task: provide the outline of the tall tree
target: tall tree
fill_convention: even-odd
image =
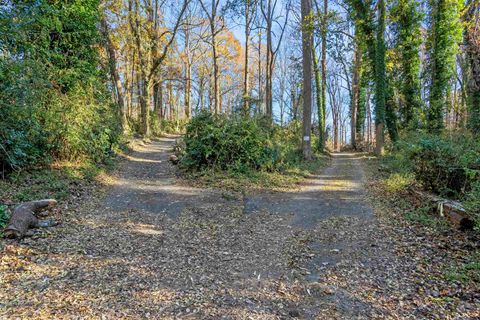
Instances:
[[[232,8],[235,15],[239,15],[243,16],[244,38],[245,36],[244,45],[243,83],[242,112],[246,117],[250,112],[250,99],[251,101],[250,92],[250,47],[251,37],[253,25],[257,15],[258,0],[229,0],[229,4],[228,6]]]
[[[358,122],[357,118],[359,113],[358,109],[359,105],[360,87],[360,74],[362,59],[362,54],[361,47],[358,34],[357,36],[356,34],[355,39],[354,60],[352,80],[352,86],[351,109],[351,127],[350,125],[351,142],[352,146],[355,150],[357,147],[357,122]],[[358,32],[356,29],[356,33]]]
[[[265,0],[260,2],[260,7],[266,26],[265,25],[266,33],[266,55],[265,78],[265,93],[266,113],[268,117],[272,118],[273,114],[273,89],[272,82],[276,56],[282,42],[288,20],[290,10],[288,2],[286,7],[284,21],[283,25],[279,24],[280,17],[278,15],[278,10],[279,0]],[[274,22],[278,22],[280,30],[276,45],[274,43],[274,32],[273,28]]]
[[[318,145],[317,147],[319,151],[323,151],[325,144],[325,139],[326,113],[324,108],[324,104],[322,98],[322,87],[321,72],[318,59],[317,52],[314,46],[312,49],[314,72],[315,80],[315,84],[316,88],[315,93],[317,109],[318,121],[318,128],[319,132]]]
[[[385,9],[385,0],[379,0],[378,5],[378,18],[376,40],[376,45],[375,49],[376,53],[375,66],[375,136],[376,140],[375,153],[378,155],[382,154],[384,142],[384,130],[386,106],[386,98],[385,55]]]
[[[327,137],[326,136],[326,45],[328,14],[328,1],[324,1],[323,6],[323,13],[317,0],[315,0],[316,15],[320,17],[320,21],[319,25],[320,29],[321,59],[320,64],[316,50],[315,42],[314,40],[313,56],[316,92],[316,98],[319,132],[318,144],[317,148],[320,150],[324,150]]]
[[[469,97],[469,126],[474,133],[479,134],[480,132],[480,2],[477,0],[468,0],[464,18],[465,20],[465,32],[466,52],[470,67],[470,77],[468,85]]]
[[[421,24],[422,16],[418,9],[420,5],[417,0],[397,0],[392,10],[391,16],[396,25],[395,31],[396,37],[396,51],[398,52],[401,76],[400,85],[401,100],[400,111],[402,118],[402,124],[404,128],[414,129],[418,128],[422,110],[420,71],[421,66],[420,53],[420,47],[422,43]]]
[[[205,13],[207,17],[210,29],[210,43],[212,52],[213,68],[213,109],[215,113],[221,113],[220,92],[220,85],[219,80],[220,74],[219,74],[217,38],[218,34],[222,31],[224,27],[223,20],[220,15],[219,9],[220,5],[220,0],[211,0],[210,7],[208,7],[208,3],[204,0],[199,0],[202,8]]]
[[[458,51],[458,45],[461,39],[462,34],[462,30],[460,22],[460,12],[463,0],[432,0],[430,5],[431,25],[429,38],[430,70],[431,76],[429,106],[427,116],[428,126],[429,132],[440,132],[444,127],[444,114],[447,107],[447,102],[446,98],[449,94],[451,81],[455,74],[456,62],[456,55]]]
[[[366,118],[366,108],[367,88],[369,79],[368,66],[365,62],[369,60],[366,57],[366,44],[365,36],[363,32],[364,31],[358,18],[354,17],[355,33],[354,74],[354,81],[352,81],[355,86],[354,88],[354,99],[356,115],[355,118],[355,128],[351,128],[356,131],[354,146],[356,147],[358,141],[364,140],[364,126]]]
[[[128,0],[129,23],[138,59],[139,77],[139,81],[138,85],[141,114],[141,120],[140,133],[147,136],[150,135],[150,105],[154,82],[159,68],[164,62],[171,47],[173,45],[176,34],[183,20],[184,14],[191,0],[183,0],[174,21],[174,26],[167,31],[162,32],[153,28],[152,24],[154,20],[153,15],[152,2],[147,2],[146,10],[148,13],[147,18],[148,24],[142,20],[142,8],[139,0]],[[149,46],[145,44],[142,38],[142,30],[149,30],[150,41]],[[163,48],[158,47],[159,42],[163,44]]]
[[[114,86],[116,95],[116,101],[118,105],[118,109],[122,120],[121,122],[123,131],[124,130],[125,132],[128,126],[127,116],[127,112],[125,104],[124,93],[123,87],[118,70],[117,56],[115,47],[111,38],[109,28],[107,23],[105,17],[101,17],[101,27],[104,39],[105,45],[106,50],[108,55],[108,64],[111,80]]]
[[[322,17],[321,32],[322,45],[321,68],[322,75],[321,96],[321,102],[324,119],[325,119],[326,115],[326,89],[327,85],[326,74],[327,44],[328,14],[328,0],[324,0],[323,13]],[[323,123],[325,127],[321,128],[323,132],[324,138],[322,142],[324,147],[326,141],[325,130],[326,125],[324,120]]]
[[[312,51],[313,29],[312,8],[310,0],[301,0],[302,31],[302,56],[303,78],[303,134],[302,145],[303,155],[306,160],[310,160],[312,156],[311,151],[311,127],[312,105]]]

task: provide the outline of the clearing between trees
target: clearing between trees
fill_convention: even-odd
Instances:
[[[171,136],[140,144],[120,165],[117,175],[105,189],[97,187],[75,207],[64,208],[62,225],[51,229],[36,230],[34,236],[17,242],[5,242],[1,262],[0,318],[51,318],[213,319],[475,319],[479,317],[479,294],[474,285],[449,281],[443,275],[442,266],[474,245],[459,234],[447,236],[407,224],[385,213],[375,213],[383,207],[374,198],[374,188],[364,189],[371,170],[366,153],[335,153],[328,167],[306,180],[298,189],[289,191],[244,193],[190,186],[176,175],[176,168],[168,161],[176,136]]]

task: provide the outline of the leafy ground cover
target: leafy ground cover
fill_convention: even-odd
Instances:
[[[375,214],[370,210],[361,213],[353,203],[366,204],[363,194],[364,171],[360,155],[351,154],[335,156],[330,166],[298,190],[279,193],[257,193],[247,199],[242,194],[207,188],[184,187],[175,180],[175,169],[168,161],[174,139],[169,138],[136,145],[136,151],[125,157],[108,189],[96,184],[83,197],[61,203],[63,223],[58,227],[40,230],[32,237],[16,242],[1,239],[0,271],[3,277],[0,293],[0,316],[26,318],[70,318],[79,316],[89,318],[158,318],[162,319],[224,317],[235,319],[321,318],[336,319],[474,319],[478,317],[478,284],[471,279],[476,267],[475,255],[469,254],[475,247],[475,241],[439,228],[404,218],[404,213],[391,206],[392,199],[379,179],[378,162],[370,162],[368,169],[370,203],[374,206]],[[311,211],[306,211],[305,203],[310,203]]]
[[[381,223],[391,230],[390,235],[400,249],[399,254],[414,260],[418,281],[422,281],[422,291],[428,290],[432,302],[453,314],[456,309],[466,301],[469,306],[478,305],[480,297],[477,290],[480,285],[480,236],[475,230],[464,232],[452,229],[443,218],[432,214],[432,208],[427,205],[418,203],[408,192],[406,188],[413,183],[412,176],[391,174],[377,168],[382,168],[382,160],[374,159],[368,159],[367,166],[370,183],[368,188],[371,201],[375,208]],[[417,239],[417,244],[412,244],[412,239]]]

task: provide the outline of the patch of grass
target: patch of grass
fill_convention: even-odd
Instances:
[[[433,208],[429,205],[424,206],[412,209],[405,212],[405,218],[410,221],[417,223],[429,228],[442,229],[446,226],[445,221],[439,219],[431,214]]]
[[[471,281],[474,282],[480,282],[480,252],[478,251],[466,259],[464,263],[451,266],[444,272],[444,276],[446,280],[453,282],[457,282],[466,283]]]
[[[95,181],[100,174],[113,167],[113,164],[100,166],[90,162],[75,163],[69,162],[57,162],[47,167],[11,174],[9,178],[0,182],[0,202],[9,203],[15,203],[35,200],[47,198],[53,198],[60,201],[67,199],[70,195],[82,192],[86,185]]]
[[[403,191],[405,191],[408,187],[412,185],[414,181],[414,175],[410,173],[393,173],[395,174],[391,174],[388,178],[383,181],[384,190],[390,193],[397,193]]]

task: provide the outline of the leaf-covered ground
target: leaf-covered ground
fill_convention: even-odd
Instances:
[[[37,230],[34,236],[17,242],[3,240],[0,262],[0,318],[41,319],[76,319],[80,318],[127,319],[475,319],[480,317],[478,283],[464,277],[475,267],[472,252],[478,249],[478,243],[462,234],[425,228],[403,218],[399,212],[380,199],[387,198],[375,182],[371,183],[368,194],[363,191],[364,175],[360,155],[346,154],[335,157],[331,165],[319,175],[307,180],[299,190],[279,193],[259,193],[243,195],[235,192],[200,188],[177,183],[174,168],[167,162],[173,139],[166,138],[144,145],[139,145],[120,167],[110,186],[92,185],[73,201],[65,200],[55,214],[63,223],[55,228]]]

